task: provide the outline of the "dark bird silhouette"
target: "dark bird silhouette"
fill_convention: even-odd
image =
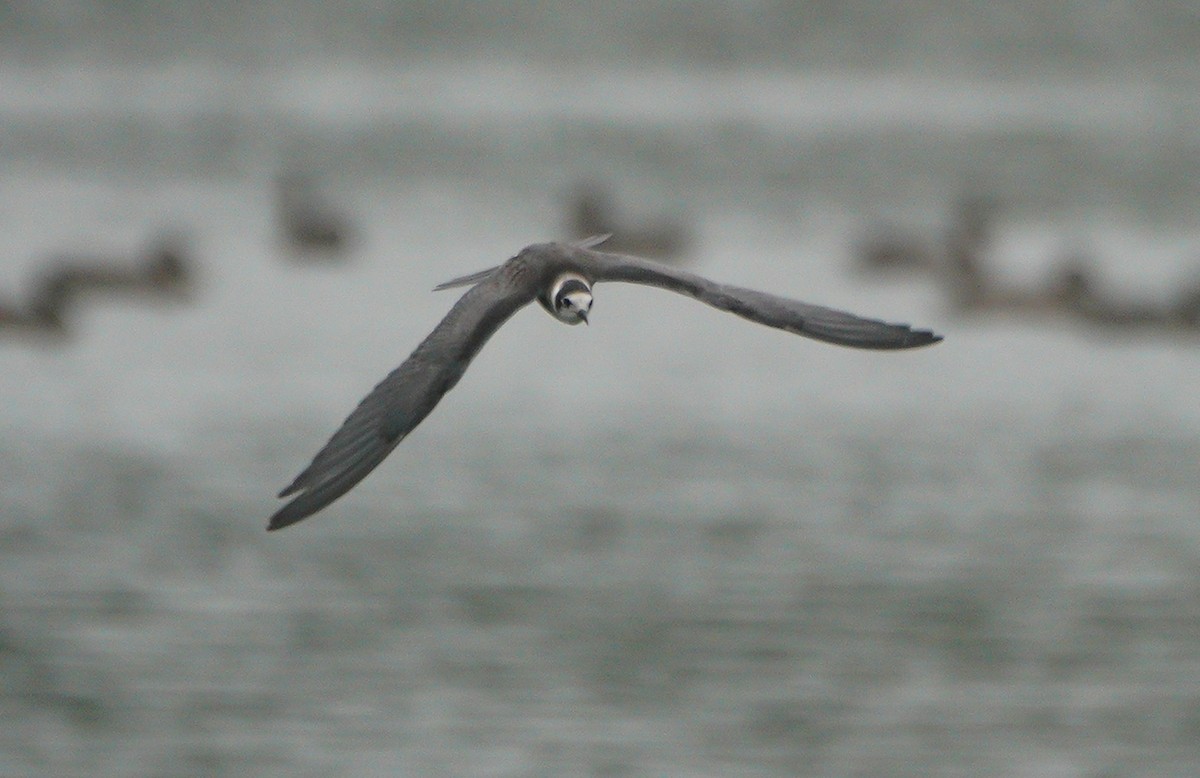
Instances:
[[[871,228],[855,249],[855,263],[858,270],[870,273],[922,273],[932,275],[948,285],[955,298],[961,299],[963,305],[969,306],[973,297],[979,293],[987,281],[983,256],[991,240],[998,204],[994,198],[980,195],[962,197],[954,207],[949,224],[940,239],[923,238],[913,232],[882,225]]]
[[[1075,317],[1088,325],[1115,330],[1156,331],[1193,331],[1200,327],[1200,288],[1194,287],[1184,288],[1175,298],[1158,304],[1145,300],[1123,299],[1102,288],[1084,255],[1072,253],[1063,261],[1056,288],[1060,290],[1060,298]]]
[[[353,230],[348,217],[330,204],[319,192],[312,176],[296,173],[282,175],[278,181],[278,219],[281,236],[294,259],[306,261],[329,261],[342,257],[351,240]]]
[[[690,297],[753,322],[830,343],[857,348],[891,350],[912,348],[936,343],[942,338],[930,331],[869,319],[760,291],[718,283],[692,273],[641,258],[592,250],[600,238],[573,244],[550,243],[530,245],[502,265],[445,282],[438,289],[471,286],[413,353],[369,393],[299,476],[278,496],[297,495],[270,518],[268,530],[283,528],[317,512],[351,489],[379,464],[460,380],[470,363],[493,333],[518,310],[535,300],[550,314],[565,324],[588,323],[593,301],[592,288],[596,283],[620,281],[654,286]]]
[[[0,303],[0,330],[10,333],[23,333],[61,336],[65,334],[69,303],[69,297],[60,285],[43,285],[35,291],[26,305],[11,303]]]
[[[595,184],[580,184],[571,195],[568,229],[574,239],[582,239],[595,235],[610,235],[605,245],[613,251],[656,258],[665,261],[679,258],[692,245],[689,230],[680,222],[664,218],[640,223],[625,223],[617,212],[610,192]]]
[[[193,271],[181,237],[168,235],[157,240],[131,265],[114,258],[70,255],[53,258],[34,278],[28,301],[25,305],[0,305],[0,327],[14,331],[31,331],[58,334],[67,332],[71,311],[85,298],[166,298],[181,299],[189,293],[193,282]]]

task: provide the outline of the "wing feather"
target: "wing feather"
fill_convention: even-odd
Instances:
[[[532,300],[533,292],[511,283],[505,274],[491,271],[483,282],[468,290],[418,348],[366,396],[309,464],[278,496],[298,495],[269,519],[268,530],[279,529],[308,517],[343,495],[380,464],[399,442],[429,414],[443,396],[456,384],[484,343],[515,311]]]
[[[442,291],[447,289],[476,284],[489,277],[498,270],[501,266],[496,266],[452,279],[441,283],[434,287],[434,291]]]
[[[862,317],[842,311],[803,302],[768,293],[715,282],[690,272],[631,256],[605,253],[578,248],[571,255],[593,281],[619,281],[655,286],[693,297],[709,305],[761,324],[838,345],[867,349],[906,349],[935,343],[943,339],[931,331]]]

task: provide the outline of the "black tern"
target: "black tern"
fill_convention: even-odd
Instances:
[[[360,482],[428,415],[444,395],[457,384],[470,363],[492,334],[518,310],[536,299],[557,320],[569,324],[588,323],[594,283],[616,281],[656,286],[692,297],[711,306],[764,325],[838,345],[867,349],[892,350],[920,347],[941,341],[940,335],[901,324],[891,324],[750,289],[721,284],[684,270],[632,256],[594,251],[604,236],[573,243],[531,244],[502,265],[441,283],[436,290],[471,286],[412,354],[379,383],[360,403],[310,463],[278,497],[299,494],[269,519],[268,531],[283,528],[320,511]]]

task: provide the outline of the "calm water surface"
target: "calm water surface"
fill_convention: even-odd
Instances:
[[[1130,55],[1107,68],[1082,68],[1085,47],[1065,50],[1052,79],[974,69],[801,69],[774,55],[735,68],[720,57],[683,65],[592,52],[605,66],[547,61],[316,55],[282,62],[217,56],[193,39],[182,63],[163,56],[153,34],[136,40],[131,56],[7,62],[0,98],[0,288],[14,298],[46,257],[62,250],[129,254],[161,228],[185,228],[200,274],[189,304],[84,305],[65,344],[4,336],[0,361],[0,775],[1007,776],[1190,775],[1200,766],[1200,352],[1195,339],[1090,332],[1064,321],[957,318],[927,279],[880,282],[850,272],[853,238],[876,217],[936,233],[954,199],[978,182],[1008,198],[992,257],[1006,280],[1033,284],[1064,245],[1086,244],[1113,287],[1154,300],[1195,277],[1195,137],[1186,73],[1168,68],[1188,45],[1182,24],[1158,59]],[[905,354],[852,353],[767,330],[651,289],[600,286],[590,328],[563,328],[533,306],[498,332],[459,386],[372,477],[321,515],[281,534],[262,531],[276,491],[290,480],[361,396],[415,346],[455,299],[428,291],[439,281],[499,262],[527,243],[563,235],[563,191],[599,170],[619,185],[628,210],[683,214],[696,228],[691,262],[699,273],[945,332],[937,348]],[[360,236],[344,266],[289,265],[273,227],[273,176],[298,164],[318,170],[326,194],[354,217]],[[730,58],[760,29],[715,24],[707,5],[692,33],[724,28]],[[70,21],[41,20],[25,40],[45,35]],[[100,40],[124,39],[123,25],[98,26]]]

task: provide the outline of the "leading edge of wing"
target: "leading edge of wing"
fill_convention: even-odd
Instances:
[[[509,283],[503,273],[468,290],[408,357],[369,392],[295,480],[279,494],[280,498],[301,493],[271,517],[267,528],[274,531],[312,515],[343,495],[376,468],[410,431],[422,422],[446,393],[454,387],[480,349],[504,321],[533,298],[533,290]]]

